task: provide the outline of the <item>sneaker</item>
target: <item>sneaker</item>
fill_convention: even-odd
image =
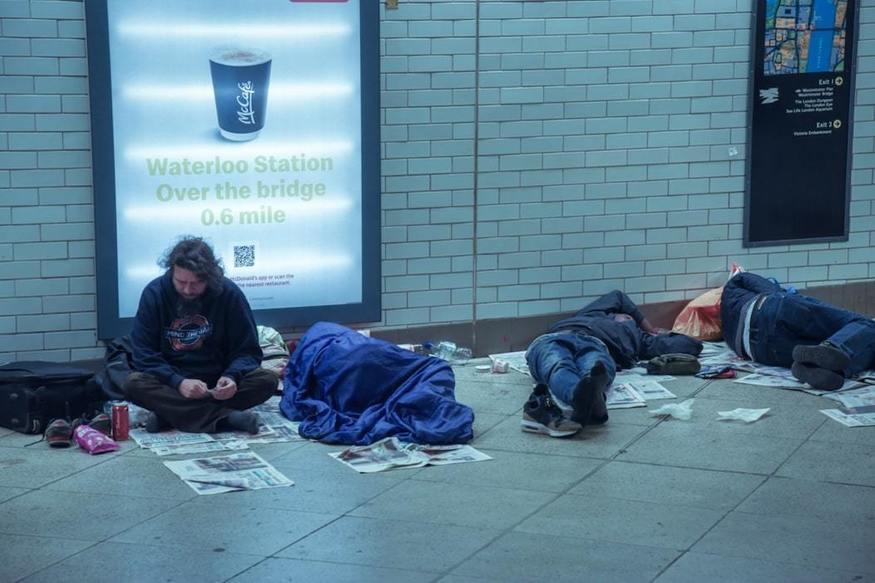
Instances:
[[[49,446],[55,448],[69,448],[72,444],[72,439],[73,427],[69,422],[63,419],[54,419],[47,427],[44,434],[45,439]]]
[[[546,390],[540,391],[537,387],[524,405],[523,418],[521,422],[522,431],[544,434],[554,437],[565,437],[573,435],[581,429],[581,425],[566,418],[561,410],[552,399]]]

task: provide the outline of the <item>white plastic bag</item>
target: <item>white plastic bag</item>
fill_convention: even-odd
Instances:
[[[672,417],[681,420],[689,420],[692,415],[692,405],[695,399],[689,399],[679,403],[673,403],[667,404],[655,410],[649,410],[649,413],[654,416],[661,416]]]

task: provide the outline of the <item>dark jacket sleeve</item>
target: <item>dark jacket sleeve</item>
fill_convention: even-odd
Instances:
[[[243,293],[235,286],[232,291],[232,297],[228,307],[234,315],[229,321],[228,332],[224,338],[225,346],[225,353],[229,355],[230,362],[222,375],[232,378],[236,383],[243,376],[259,367],[263,354],[258,339],[257,328],[252,311]]]
[[[161,321],[159,313],[157,292],[152,286],[148,286],[142,294],[131,334],[134,367],[137,371],[147,373],[152,375],[173,388],[177,388],[184,378],[179,372],[166,361],[161,352]]]
[[[635,320],[636,324],[640,325],[644,318],[642,313],[626,294],[619,290],[614,290],[604,295],[600,298],[592,302],[579,311],[577,315],[580,316],[588,314],[601,312],[606,314],[621,313],[629,315]]]

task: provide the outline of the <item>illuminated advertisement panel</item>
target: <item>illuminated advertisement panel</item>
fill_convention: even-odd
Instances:
[[[320,320],[358,322],[379,320],[379,190],[378,21],[376,4],[357,0],[90,0],[86,3],[92,114],[98,290],[98,332],[101,339],[124,333],[137,309],[140,293],[147,283],[163,272],[156,260],[183,235],[198,235],[209,241],[223,261],[226,275],[244,291],[259,321],[277,327],[304,325]]]

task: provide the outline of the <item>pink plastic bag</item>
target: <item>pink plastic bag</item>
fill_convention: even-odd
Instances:
[[[714,341],[722,338],[722,327],[720,311],[723,285],[704,293],[694,299],[685,306],[675,320],[671,331],[684,334],[703,341]],[[730,269],[730,279],[738,273],[745,270],[734,262]]]
[[[90,454],[94,455],[118,450],[120,447],[117,442],[87,425],[80,425],[74,431],[74,436],[76,441],[79,446]]]
[[[709,341],[718,340],[722,337],[722,329],[720,311],[723,286],[704,293],[687,304],[677,317],[672,328],[672,331],[688,335],[699,340]]]

